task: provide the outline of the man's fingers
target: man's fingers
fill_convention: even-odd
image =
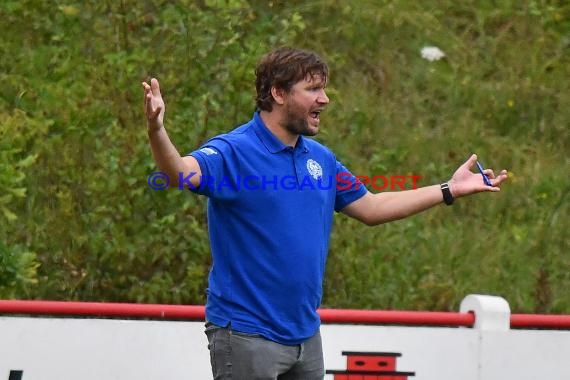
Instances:
[[[470,170],[475,164],[477,160],[477,156],[476,154],[472,154],[469,158],[462,166],[468,170]]]
[[[149,114],[152,113],[152,95],[149,90],[146,90],[145,93],[145,99],[144,99],[146,111],[148,115]]]
[[[502,170],[499,175],[493,181],[493,185],[498,187],[501,183],[508,179],[508,174],[506,170]]]
[[[153,111],[152,108],[152,99],[153,95],[152,94],[150,85],[146,82],[143,82],[142,84],[144,91],[144,101],[145,111],[148,117]]]
[[[145,94],[145,111],[148,119],[155,119],[158,115],[161,109],[160,105],[156,108],[153,108],[152,95],[148,90]]]
[[[488,186],[486,190],[493,191],[500,191],[500,186],[508,177],[506,170],[502,170],[498,176],[496,177],[492,177],[491,180],[492,186]]]
[[[144,91],[144,107],[147,120],[147,126],[148,130],[157,130],[162,128],[162,122],[165,106],[160,92],[159,81],[155,78],[153,78],[149,81],[143,81],[142,84]]]
[[[157,96],[161,96],[160,92],[160,88],[158,80],[156,78],[152,78],[151,81],[151,85],[150,85],[153,95]]]
[[[147,98],[148,94],[150,90],[150,86],[145,82],[142,82],[142,85],[144,93],[144,100],[146,106]]]

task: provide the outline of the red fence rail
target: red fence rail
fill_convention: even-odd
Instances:
[[[198,305],[173,305],[151,304],[114,303],[49,301],[0,300],[0,314],[101,317],[203,320],[205,316],[204,306]],[[361,310],[340,309],[318,309],[322,323],[400,325],[416,325],[439,326],[470,327],[474,325],[476,316],[472,313],[411,311]],[[511,314],[510,321],[513,328],[570,329],[570,315]]]
[[[475,324],[475,315],[471,313],[445,312],[407,311],[366,310],[328,309],[319,309],[320,318],[323,323],[348,323],[381,324],[416,325],[471,327]]]
[[[570,315],[552,315],[530,314],[512,314],[510,320],[511,328],[532,328],[555,329],[570,329]]]
[[[0,303],[0,313],[13,314],[42,315],[73,316],[110,317],[141,318],[152,318],[202,320],[205,318],[204,306],[186,305],[139,304],[127,303],[107,303],[85,302],[43,301],[1,300]]]

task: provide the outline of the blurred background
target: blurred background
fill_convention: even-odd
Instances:
[[[365,175],[421,175],[418,186],[442,183],[474,152],[486,167],[510,170],[510,178],[500,193],[476,195],[404,220],[372,228],[337,214],[327,268],[323,306],[344,308],[435,310],[457,310],[464,296],[474,292],[506,297],[513,312],[570,313],[569,191],[570,187],[570,4],[566,1],[455,1],[449,0],[401,1],[188,1],[132,0],[80,1],[4,0],[0,5],[0,298],[194,304],[203,304],[210,259],[204,199],[181,190],[152,191],[146,178],[156,170],[147,141],[141,81],[157,76],[166,102],[166,128],[181,153],[191,152],[212,136],[230,130],[251,118],[254,108],[254,66],[261,55],[278,46],[287,45],[314,50],[328,61],[332,73],[327,90],[332,102],[323,116],[318,140],[329,146],[352,172]],[[446,56],[432,61],[421,56],[422,47],[437,46]]]

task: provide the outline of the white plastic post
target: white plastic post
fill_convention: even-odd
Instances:
[[[475,317],[474,329],[497,331],[508,331],[510,328],[510,308],[508,303],[503,297],[484,295],[475,295],[467,295],[462,301],[460,305],[460,312],[474,312]]]

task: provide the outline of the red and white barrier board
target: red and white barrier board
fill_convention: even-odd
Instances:
[[[543,316],[511,315],[506,301],[498,297],[472,295],[465,298],[458,313],[335,311],[321,310],[323,345],[327,380],[441,380],[450,379],[475,380],[536,379],[570,380],[570,316]],[[175,307],[163,306],[157,318],[175,318],[180,320],[119,319],[122,314],[126,318],[157,317],[148,306],[143,313],[131,305],[48,303],[48,308],[33,302],[0,301],[0,380],[101,380],[212,379],[203,323],[200,319],[204,309],[192,309],[185,314]]]

